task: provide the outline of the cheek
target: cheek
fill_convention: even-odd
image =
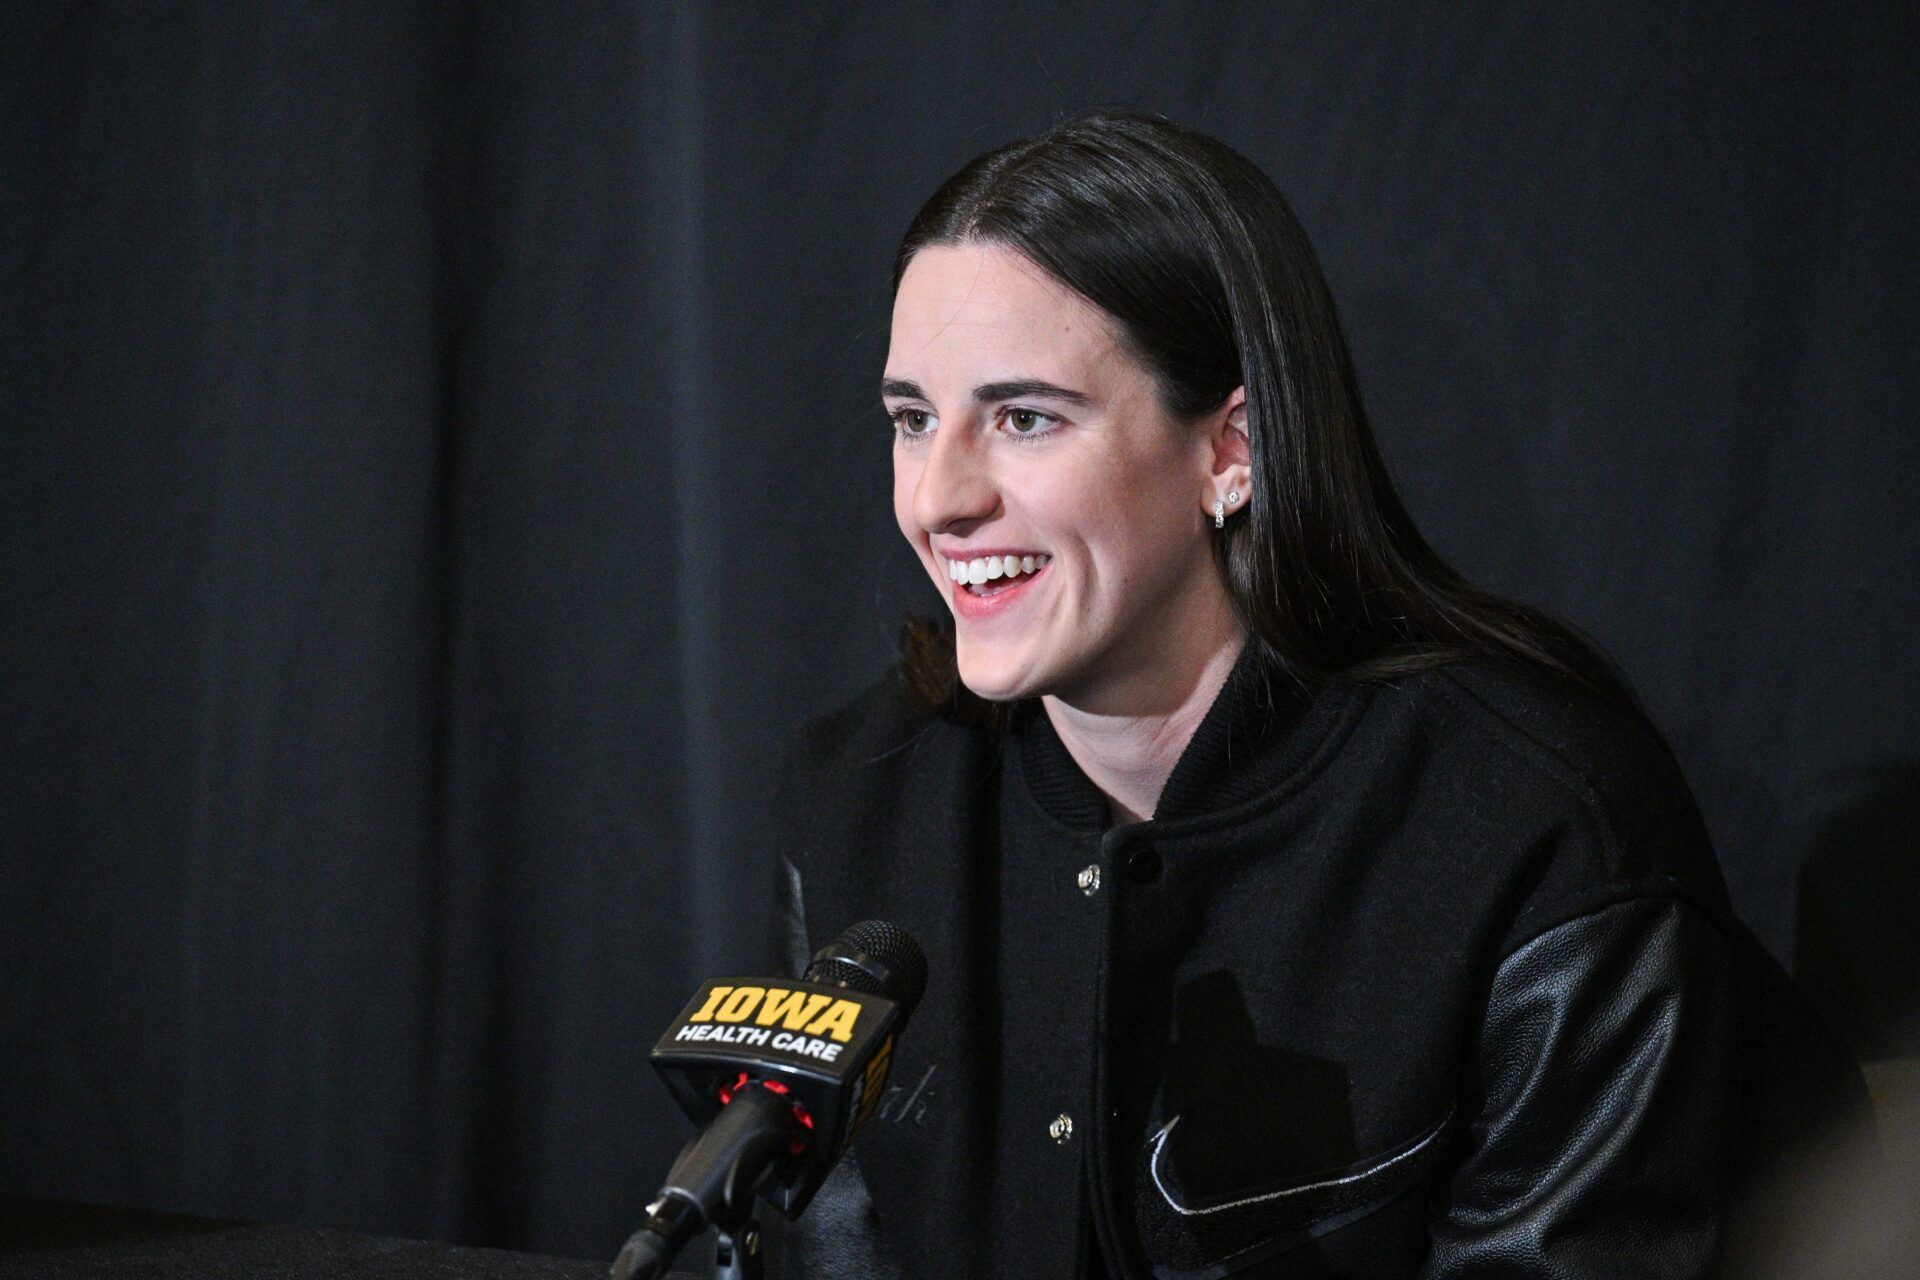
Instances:
[[[1130,467],[1089,468],[1034,491],[1034,505],[1045,510],[1050,520],[1088,542],[1119,548],[1150,540],[1156,530],[1165,529],[1172,503],[1170,488],[1163,477],[1144,476]]]
[[[1151,476],[1136,470],[1114,470],[1093,484],[1059,495],[1059,509],[1072,512],[1071,537],[1082,545],[1100,586],[1108,593],[1130,593],[1136,590],[1159,590],[1183,573],[1194,549],[1185,544],[1191,539],[1201,548],[1205,545],[1182,491],[1167,482],[1165,473]]]
[[[1130,503],[1126,493],[1124,473],[1110,466],[1084,464],[1031,469],[1028,473],[1010,478],[1006,485],[1008,503],[1048,531],[1071,540],[1089,542],[1104,539],[1114,528],[1127,522]]]

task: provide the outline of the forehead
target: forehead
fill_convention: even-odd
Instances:
[[[903,276],[894,304],[886,375],[927,381],[945,372],[953,376],[999,376],[1017,365],[1024,376],[1083,376],[1111,370],[1119,350],[1107,315],[1022,255],[997,245],[930,246],[915,255]]]

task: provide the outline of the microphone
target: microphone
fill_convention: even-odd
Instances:
[[[924,953],[910,933],[884,921],[857,922],[815,954],[802,979],[722,978],[705,983],[655,1045],[649,1059],[698,1132],[681,1151],[641,1225],[625,1243],[611,1270],[612,1280],[647,1280],[661,1275],[679,1250],[711,1224],[720,1230],[723,1274],[758,1275],[759,1232],[750,1219],[756,1193],[793,1219],[805,1208],[841,1154],[884,1095],[896,1038],[924,992],[928,974]]]

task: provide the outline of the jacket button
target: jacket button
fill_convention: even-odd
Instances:
[[[1128,856],[1124,865],[1125,874],[1133,882],[1143,884],[1151,882],[1158,877],[1162,869],[1162,860],[1156,849],[1149,845],[1143,845],[1133,850]]]
[[[1099,890],[1101,877],[1100,867],[1096,864],[1090,864],[1082,869],[1077,876],[1076,882],[1081,891],[1088,896],[1092,896]]]
[[[1048,1133],[1058,1146],[1067,1144],[1072,1136],[1073,1122],[1069,1115],[1062,1113],[1053,1120],[1048,1127]]]

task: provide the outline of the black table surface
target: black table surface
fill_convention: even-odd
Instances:
[[[214,1277],[253,1280],[311,1280],[339,1277],[435,1280],[482,1277],[492,1280],[605,1280],[611,1260],[584,1260],[360,1235],[334,1230],[235,1222],[5,1195],[0,1195],[0,1277],[93,1278],[123,1280],[182,1280]],[[710,1247],[698,1242],[688,1247],[692,1260],[710,1258]],[[711,1271],[675,1269],[674,1280],[711,1276]]]

